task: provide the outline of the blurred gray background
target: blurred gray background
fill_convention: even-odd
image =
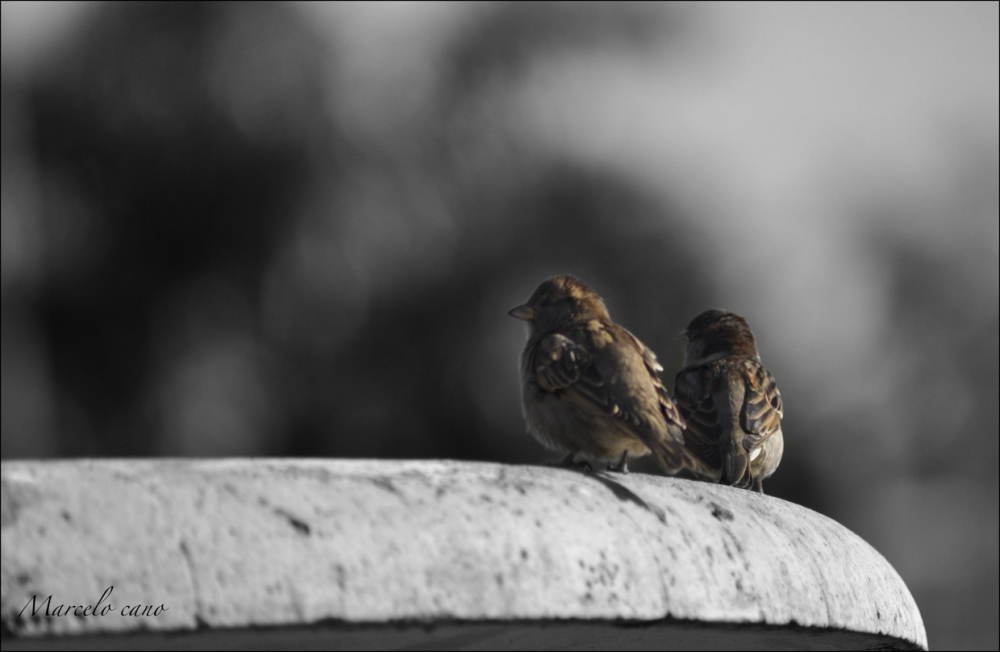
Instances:
[[[549,275],[572,272],[603,295],[614,317],[659,353],[670,386],[682,359],[676,336],[693,316],[712,306],[746,316],[785,398],[786,457],[767,491],[831,516],[864,537],[893,563],[915,594],[934,649],[998,648],[998,637],[998,250],[998,3],[792,4],[103,4],[3,2],[2,37],[2,459],[95,456],[303,456],[466,459],[538,464],[555,459],[523,432],[516,367],[525,327],[505,314]]]

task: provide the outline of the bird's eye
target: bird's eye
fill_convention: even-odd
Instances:
[[[540,304],[542,308],[546,308],[551,306],[553,302],[550,298],[544,298],[540,303]]]

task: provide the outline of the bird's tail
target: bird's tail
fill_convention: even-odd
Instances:
[[[735,438],[730,442],[729,449],[723,455],[722,482],[728,485],[739,485],[743,479],[745,475],[748,475],[748,465],[749,461],[741,441]]]
[[[702,478],[713,481],[718,482],[721,474],[720,470],[712,468],[681,443],[670,441],[656,441],[650,448],[662,469],[667,473],[673,475],[685,470],[689,471]]]

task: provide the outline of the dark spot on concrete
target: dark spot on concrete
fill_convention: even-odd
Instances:
[[[721,521],[730,521],[734,519],[734,513],[730,510],[717,504],[718,503],[710,502],[712,516]]]
[[[6,527],[15,522],[22,511],[42,501],[42,494],[35,484],[28,482],[10,481],[5,479],[0,487],[0,526]]]
[[[309,525],[297,519],[298,518],[288,517],[288,522],[292,524],[295,529],[306,536],[309,536]]]
[[[521,559],[523,560],[527,560],[529,555],[528,551],[526,549],[522,548],[520,552]]]
[[[495,580],[498,586],[503,587],[504,585],[504,579],[503,574],[499,572],[495,574]]]
[[[67,511],[63,510],[60,513],[61,518],[68,523],[72,523],[72,517]]]
[[[311,532],[309,525],[305,522],[295,517],[286,511],[275,507],[274,512],[288,521],[291,526],[300,534],[304,536],[309,536]]]
[[[439,498],[443,496],[446,492],[445,488],[443,487],[439,487],[435,490],[435,494],[436,498]]]
[[[26,619],[17,617],[16,613],[4,616],[0,621],[0,637],[4,638],[16,636],[22,632],[27,630]]]
[[[342,564],[336,564],[334,568],[336,576],[336,581],[339,589],[342,591],[345,589],[346,579],[346,571]]]
[[[16,580],[19,585],[24,586],[28,585],[31,581],[31,577],[26,573],[20,573],[16,576]]]
[[[371,482],[380,488],[396,495],[402,495],[389,478],[381,477],[371,478]]]

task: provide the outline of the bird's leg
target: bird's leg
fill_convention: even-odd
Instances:
[[[755,478],[753,481],[753,489],[762,495],[765,495],[762,488],[762,480],[759,478]]]
[[[623,453],[618,466],[610,465],[606,468],[609,471],[619,472],[623,474],[628,474],[629,472],[627,466],[628,452],[627,448]]]
[[[579,462],[575,462],[576,453],[570,453],[562,460],[561,465],[583,471],[583,470],[592,471],[592,467],[587,461]]]

